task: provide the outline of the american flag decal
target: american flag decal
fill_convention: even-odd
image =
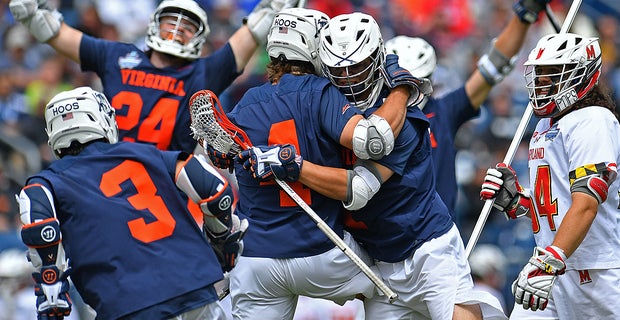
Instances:
[[[279,33],[289,34],[288,33],[288,27],[284,27],[280,26],[279,29]]]
[[[70,113],[62,114],[62,116],[61,116],[63,120],[64,121],[68,120],[73,119],[73,114],[71,111]]]

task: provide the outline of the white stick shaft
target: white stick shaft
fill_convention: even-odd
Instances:
[[[296,5],[300,8],[304,8],[306,3],[306,0],[299,0],[298,5]]]
[[[511,163],[513,159],[524,134],[528,123],[531,117],[533,108],[528,104],[509,148],[503,162],[507,164]],[[491,209],[494,200],[486,200],[470,238],[466,247],[466,257],[469,257],[481,234]],[[573,0],[569,10],[559,33],[567,33],[572,25],[582,1],[580,0]]]
[[[350,260],[356,264],[360,269],[388,298],[391,303],[398,298],[398,295],[391,290],[359,257],[318,215],[287,183],[278,179],[274,179],[278,184],[315,222],[320,230],[324,232],[330,240],[344,252]]]

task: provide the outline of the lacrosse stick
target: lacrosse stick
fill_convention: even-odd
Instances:
[[[251,142],[243,130],[234,125],[227,117],[223,110],[217,97],[214,93],[208,90],[202,90],[195,93],[190,99],[191,127],[193,137],[201,143],[205,142],[219,152],[226,153],[232,152],[237,153],[252,147]],[[391,290],[346,244],[319,216],[286,182],[273,178],[276,182],[310,217],[316,223],[318,227],[351,261],[357,265],[360,269],[388,298],[391,304],[399,296]]]
[[[515,155],[533,111],[531,104],[529,102],[517,129],[503,162],[507,164],[511,163]],[[481,234],[493,204],[494,199],[485,200],[485,203],[472,233],[466,247],[466,257],[469,257]],[[568,13],[560,30],[559,33],[567,33],[571,26],[574,20],[578,10],[581,4],[581,0],[574,0],[572,3]]]

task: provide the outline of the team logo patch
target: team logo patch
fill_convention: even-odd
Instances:
[[[284,161],[288,161],[293,156],[290,148],[284,148],[279,151],[279,157]]]
[[[581,285],[593,282],[589,273],[589,270],[585,269],[587,270],[578,270],[580,281],[580,285]]]
[[[140,59],[137,52],[133,51],[122,57],[119,57],[118,62],[120,68],[123,69],[132,69],[141,63],[142,59]]]
[[[545,141],[551,141],[555,139],[559,133],[560,129],[558,127],[557,122],[553,124],[553,125],[545,134]]]
[[[51,226],[45,226],[41,231],[40,235],[42,240],[49,243],[55,241],[56,237],[56,230]]]
[[[48,284],[52,284],[56,282],[58,278],[58,276],[57,272],[53,269],[47,269],[45,270],[44,270],[41,276],[44,283]]]
[[[226,210],[227,210],[230,208],[232,204],[232,200],[230,196],[225,196],[220,200],[218,204],[218,208],[223,211]]]

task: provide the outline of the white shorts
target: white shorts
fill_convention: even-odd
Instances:
[[[552,290],[552,296],[545,310],[532,311],[523,309],[522,305],[516,303],[509,319],[518,319],[535,320],[542,319],[549,320],[588,319],[615,320],[620,319],[620,268],[613,269],[592,269],[585,271],[567,270],[565,274],[558,276]]]
[[[322,254],[309,257],[284,259],[261,258],[240,256],[236,266],[230,273],[230,283],[233,319],[293,319],[299,295],[331,300],[342,305],[348,300],[354,299],[357,294],[362,294],[367,297],[371,297],[376,293],[374,285],[358,267],[338,248],[334,248]],[[345,232],[344,241],[363,261],[368,264],[372,261],[356,242]]]
[[[206,319],[221,320],[226,320],[227,318],[225,311],[220,304],[218,300],[217,302],[210,303],[198,308],[191,310],[180,315],[175,317],[170,318],[169,320],[202,320]]]
[[[457,227],[453,226],[449,232],[437,238],[424,243],[412,256],[400,262],[390,263],[374,261],[384,282],[399,295],[399,299],[391,304],[384,295],[377,294],[373,299],[365,299],[366,319],[452,319],[455,304],[462,304],[466,305],[479,304],[485,319],[507,319],[497,298],[484,291],[474,290],[469,266],[465,256],[465,250]]]

